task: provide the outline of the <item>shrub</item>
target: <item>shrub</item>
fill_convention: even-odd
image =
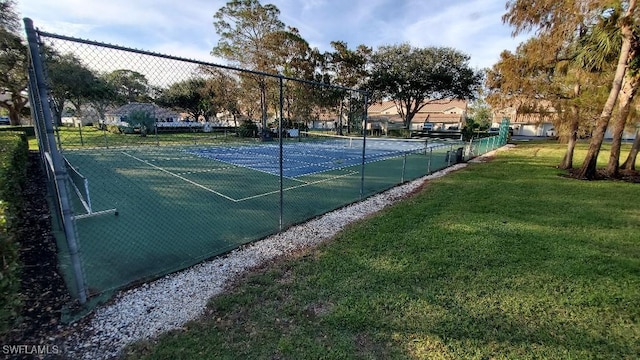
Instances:
[[[6,126],[0,127],[0,132],[24,132],[28,137],[32,137],[35,136],[35,132],[34,127],[33,125],[28,125],[26,126]]]
[[[114,134],[121,134],[122,132],[122,131],[119,126],[115,125],[107,125],[107,131]]]
[[[149,132],[153,130],[155,126],[155,120],[148,111],[140,110],[134,110],[129,113],[127,121],[131,124],[136,128],[139,128],[140,134],[142,137],[146,136]]]
[[[410,130],[406,129],[390,129],[388,132],[388,136],[392,137],[405,138],[409,138],[411,133]]]
[[[26,182],[26,169],[28,158],[28,144],[24,133],[0,133],[0,334],[6,333],[12,326],[18,316],[21,307],[20,290],[20,269],[18,253],[18,245],[15,241],[23,208],[22,190]]]
[[[257,126],[253,121],[249,120],[245,120],[238,128],[238,133],[240,137],[255,137],[258,132],[258,128]]]

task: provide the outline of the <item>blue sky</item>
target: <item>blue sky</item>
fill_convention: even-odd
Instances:
[[[280,18],[286,25],[296,27],[311,46],[324,51],[331,51],[330,42],[337,40],[346,42],[352,49],[362,44],[375,48],[385,45],[407,42],[416,47],[437,46],[449,46],[470,55],[470,66],[477,68],[489,67],[499,60],[499,55],[504,49],[513,51],[526,37],[511,37],[511,28],[503,24],[501,18],[505,11],[505,0],[279,0],[261,0],[263,4],[272,3],[281,10]],[[217,44],[218,38],[213,25],[213,14],[227,2],[226,0],[17,0],[20,16],[32,18],[36,27],[44,31],[211,62],[221,62],[208,53]]]

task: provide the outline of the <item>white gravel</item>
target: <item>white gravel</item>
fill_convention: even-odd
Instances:
[[[315,246],[330,239],[348,224],[374,213],[399,200],[418,188],[427,180],[441,177],[450,172],[463,168],[467,164],[457,164],[446,169],[396,187],[351,205],[326,214],[300,225],[295,226],[283,232],[245,246],[228,254],[118,294],[113,301],[96,309],[92,315],[67,338],[62,346],[62,351],[65,357],[76,359],[107,359],[117,356],[127,344],[140,340],[152,338],[164,332],[181,327],[185,323],[202,315],[209,299],[218,294],[241,273],[275,258],[303,248]]]

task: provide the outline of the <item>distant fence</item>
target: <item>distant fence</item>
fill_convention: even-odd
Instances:
[[[500,135],[468,142],[369,138],[366,133],[368,100],[366,92],[278,75],[251,71],[62,36],[35,30],[29,18],[25,20],[30,54],[29,95],[42,162],[46,166],[52,202],[53,230],[58,243],[60,266],[71,293],[83,304],[92,297],[175,272],[345,205],[498,148],[506,143],[508,124],[503,124]],[[349,128],[357,131],[349,136],[328,136],[306,131],[305,122],[320,110],[331,111],[350,121]],[[210,119],[215,110],[230,109],[242,105],[247,112],[272,114],[261,126],[234,118],[235,124],[214,125]],[[194,127],[167,132],[168,128],[184,126],[179,113],[190,113]],[[72,110],[78,119],[76,126],[62,126],[62,113]],[[242,98],[234,97],[234,91],[242,92]]]

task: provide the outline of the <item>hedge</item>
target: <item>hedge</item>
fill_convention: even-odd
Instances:
[[[0,126],[0,132],[23,132],[29,137],[34,137],[35,135],[35,130],[33,125],[27,125],[25,126]]]
[[[19,315],[21,306],[20,289],[20,269],[18,247],[16,240],[23,208],[23,191],[26,181],[26,173],[28,158],[28,145],[25,132],[0,132],[0,335],[4,334],[11,329]]]

